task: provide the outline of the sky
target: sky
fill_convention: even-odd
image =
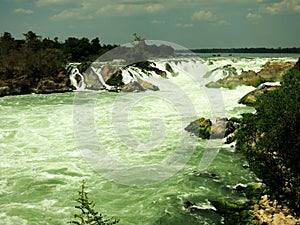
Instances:
[[[175,43],[187,48],[229,48],[252,47],[300,47],[300,0],[152,0],[33,0],[0,0],[0,33],[9,32],[17,39],[24,38],[23,34],[32,31],[44,38],[52,38],[57,37],[62,42],[69,37],[75,37],[79,38],[86,37],[91,40],[98,36],[103,44],[125,44],[133,41],[133,32],[148,40],[160,40]]]

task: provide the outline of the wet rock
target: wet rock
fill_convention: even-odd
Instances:
[[[210,134],[212,123],[209,119],[206,119],[202,117],[202,118],[196,120],[190,123],[185,129],[187,131],[195,135],[200,138],[204,139],[208,139],[210,138]]]
[[[125,85],[121,88],[121,91],[126,92],[144,92],[146,89],[142,87],[140,83],[136,81],[132,81],[134,82],[131,82]]]
[[[295,62],[267,62],[263,67],[258,73],[258,77],[259,75],[263,81],[264,82],[276,82],[280,81],[282,76],[284,75],[286,71],[293,67],[295,64]]]
[[[205,87],[213,88],[217,88],[222,87],[231,89],[236,87],[240,85],[245,85],[252,86],[256,87],[263,83],[268,82],[278,82],[288,69],[292,68],[295,64],[295,62],[269,62],[264,65],[262,69],[257,73],[256,72],[251,70],[247,71],[243,71],[239,76],[235,76],[229,75],[226,77],[217,81],[208,83]]]
[[[159,89],[158,87],[149,82],[145,81],[141,79],[136,80],[138,81],[133,81],[121,87],[121,91],[126,92],[143,92],[147,90],[158,91]]]
[[[225,137],[226,129],[226,125],[228,121],[227,118],[217,118],[215,123],[212,124],[211,129],[211,134],[210,138],[217,139],[221,139]]]
[[[114,71],[110,76],[106,76],[104,80],[107,85],[114,86],[120,86],[124,85],[123,80],[122,71],[118,69],[119,70]]]
[[[138,62],[131,65],[129,66],[133,66],[141,69],[144,73],[148,72],[152,72],[152,71],[156,73],[158,75],[164,78],[168,77],[167,76],[167,75],[166,71],[161,70],[158,68],[157,68],[155,63],[154,62],[146,61],[140,61],[142,62]]]
[[[264,93],[278,89],[281,86],[277,85],[267,85],[263,84],[256,89],[250,92],[241,98],[238,103],[241,104],[243,104],[249,106],[256,107],[256,104],[257,98],[264,94]]]
[[[27,94],[34,93],[48,93],[65,92],[72,91],[69,79],[65,72],[61,72],[55,76],[51,76],[41,77],[35,78],[24,75],[20,75],[9,79],[0,81],[0,96],[13,95]]]
[[[219,179],[218,175],[214,173],[202,172],[194,172],[194,176],[203,178],[218,179]]]
[[[239,119],[235,118],[232,118],[228,120],[227,118],[217,118],[215,122],[213,124],[210,119],[206,119],[202,117],[202,118],[196,120],[190,123],[185,129],[187,131],[195,135],[200,138],[205,139],[210,139],[208,138],[217,139],[221,139],[230,135],[234,133],[239,126]],[[229,138],[232,138],[229,140],[235,140],[234,136]],[[232,142],[227,142],[230,143]]]
[[[81,74],[83,75],[86,87],[86,89],[93,90],[104,90],[105,88],[105,86],[99,82],[99,79],[96,74],[90,71],[86,73]]]
[[[157,91],[160,89],[155,85],[154,85],[151,83],[141,79],[138,79],[138,83],[145,89],[148,90]]]
[[[175,72],[169,63],[166,63],[165,66],[166,71],[170,72],[172,75],[173,76],[177,76],[178,74],[179,73]]]
[[[1,87],[0,88],[0,97],[8,95],[10,95],[10,90],[9,86],[3,86]]]

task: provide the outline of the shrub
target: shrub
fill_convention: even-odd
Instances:
[[[75,200],[80,204],[74,207],[80,210],[80,212],[74,215],[74,216],[76,220],[72,221],[70,221],[71,224],[84,225],[111,225],[116,224],[120,221],[117,219],[111,218],[105,219],[103,215],[100,213],[94,210],[95,204],[94,202],[88,200],[88,194],[85,189],[85,181],[83,180],[82,182],[81,189],[82,190],[78,191],[79,197]]]
[[[255,114],[247,114],[243,116],[243,121],[237,135],[237,150],[245,154],[251,168],[263,181],[268,187],[271,192],[272,196],[290,207],[296,213],[300,212],[300,147],[300,138],[299,134],[300,130],[300,91],[300,67],[297,63],[296,66],[288,71],[283,77],[282,86],[274,91],[266,93],[258,98],[257,111]]]

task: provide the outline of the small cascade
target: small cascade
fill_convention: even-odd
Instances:
[[[91,65],[91,69],[97,76],[102,85],[108,90],[111,90],[111,86],[105,83],[105,82],[101,73],[102,68],[101,67],[99,68],[95,68],[92,66]]]
[[[75,90],[85,90],[86,84],[85,86],[85,81],[84,76],[80,73],[78,68],[76,67],[82,63],[68,63],[66,67],[67,72],[69,75],[70,80],[72,85],[77,89]],[[76,76],[79,76],[80,78],[79,82],[76,78]]]

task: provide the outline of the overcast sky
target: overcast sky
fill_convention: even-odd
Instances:
[[[237,47],[300,47],[300,0],[155,0],[151,1],[145,0],[44,0],[0,0],[0,29],[1,35],[6,31],[10,32],[15,38],[23,38],[22,34],[30,30],[44,37],[58,37],[60,41],[64,41],[67,37],[86,37],[90,40],[98,36],[102,43],[124,44],[133,41],[133,32],[149,40],[162,40],[176,43],[188,48]]]

